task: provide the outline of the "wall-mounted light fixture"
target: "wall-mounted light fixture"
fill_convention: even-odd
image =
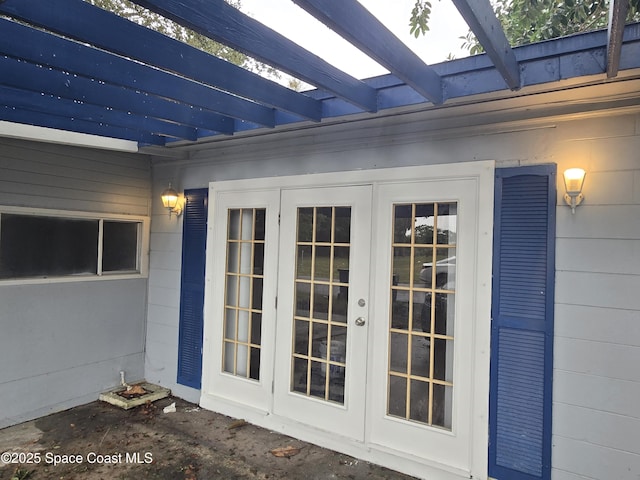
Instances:
[[[564,180],[566,193],[564,196],[565,201],[571,208],[573,215],[577,206],[581,204],[584,198],[582,192],[585,176],[586,175],[585,170],[578,168],[571,168],[564,171]]]
[[[169,211],[169,217],[173,212],[176,216],[180,216],[182,212],[182,206],[180,201],[180,197],[177,191],[172,188],[171,182],[169,182],[168,188],[163,191],[161,195],[162,202],[164,207]]]

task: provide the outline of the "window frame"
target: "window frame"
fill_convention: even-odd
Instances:
[[[8,206],[0,206],[0,235],[2,235],[1,224],[1,218],[3,214],[39,217],[45,217],[74,220],[91,220],[98,221],[99,225],[96,252],[98,264],[96,273],[91,273],[79,275],[64,275],[29,277],[20,277],[0,279],[0,286],[7,285],[18,285],[78,282],[138,278],[147,278],[149,267],[149,253],[150,219],[146,216],[69,210]],[[102,258],[103,252],[103,226],[105,221],[116,221],[138,223],[136,270],[110,272],[103,272]]]

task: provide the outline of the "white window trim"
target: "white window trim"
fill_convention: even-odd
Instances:
[[[17,214],[27,216],[40,216],[75,219],[98,220],[100,224],[96,252],[98,256],[98,270],[96,274],[41,277],[6,279],[0,280],[0,286],[81,282],[92,281],[115,280],[138,278],[147,278],[149,267],[149,253],[150,219],[145,216],[68,210],[7,206],[0,206],[0,214]],[[138,239],[138,252],[137,263],[138,271],[111,273],[102,273],[102,246],[103,220],[113,220],[140,223]]]

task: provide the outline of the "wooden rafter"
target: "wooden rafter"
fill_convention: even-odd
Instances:
[[[0,30],[4,33],[0,38],[0,52],[6,55],[31,61],[83,76],[125,86],[135,90],[144,87],[148,92],[163,98],[173,99],[189,105],[198,105],[224,115],[242,119],[273,128],[275,122],[273,109],[258,104],[220,91],[169,73],[78,43],[70,41],[12,21],[0,18]]]
[[[617,76],[619,67],[622,47],[622,42],[627,14],[629,9],[629,0],[610,0],[609,21],[607,35],[607,61],[606,72],[608,79]]]
[[[363,82],[334,67],[324,60],[299,46],[292,41],[231,6],[223,0],[193,0],[186,2],[179,0],[135,0],[135,2],[184,26],[266,63],[272,65],[293,76],[334,94],[370,112],[377,111],[377,92]]]
[[[453,2],[488,55],[510,89],[515,90],[521,87],[520,69],[515,55],[497,18],[489,0],[453,0]]]
[[[270,81],[235,65],[154,31],[136,24],[81,0],[57,0],[53,2],[41,2],[33,0],[7,0],[0,7],[0,11],[26,22],[95,46],[181,75],[227,92],[287,111],[308,119],[319,121],[321,116],[321,104],[309,97]]]
[[[297,4],[377,62],[393,73],[434,104],[440,104],[443,100],[441,79],[437,73],[425,63],[374,16],[356,0],[342,0],[338,2],[331,0],[292,0]]]

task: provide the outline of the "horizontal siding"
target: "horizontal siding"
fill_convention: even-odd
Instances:
[[[640,455],[640,418],[632,418],[613,413],[586,408],[567,405],[560,403],[556,405],[556,421],[553,427],[554,434],[579,441],[634,454]],[[573,426],[587,423],[592,428],[586,429],[577,429]]]
[[[178,340],[178,327],[154,323],[152,328],[150,328],[147,335],[147,339],[149,343],[163,345],[168,348],[174,345]]]
[[[638,312],[633,310],[612,309],[604,307],[594,307],[579,305],[556,304],[555,338],[564,337],[640,347],[640,324]]]
[[[179,310],[176,306],[175,308],[151,304],[148,307],[148,311],[147,315],[148,319],[148,324],[147,329],[156,324],[164,325],[176,328],[178,324],[178,318]]]
[[[632,381],[578,373],[556,369],[554,373],[554,402],[563,404],[592,409],[628,417],[632,419],[640,419],[640,411],[638,407],[638,398],[640,398],[640,383]],[[581,425],[575,425],[574,428],[581,429]]]
[[[557,469],[553,471],[553,480],[593,480],[593,477],[587,477],[570,472]]]
[[[179,274],[181,266],[181,257],[177,257],[173,254],[169,255],[170,252],[166,251],[161,251],[152,249],[150,253],[150,269],[166,270],[172,272],[172,274],[178,273]],[[175,234],[176,240],[181,240],[179,236]],[[152,225],[152,237],[153,235],[153,223]]]
[[[553,455],[555,459],[554,465],[558,470],[571,472],[591,480],[636,480],[640,469],[640,456],[623,451],[606,448],[586,442],[561,437],[557,437],[554,441],[553,450]],[[567,461],[576,457],[580,457],[580,462]]]
[[[180,297],[178,293],[175,288],[160,287],[153,285],[149,285],[149,305],[167,306],[166,307],[178,308],[180,304]]]
[[[558,202],[554,403],[554,480],[594,479],[638,480],[640,472],[640,411],[638,400],[640,393],[640,247],[640,178],[638,115],[567,123],[560,129],[567,135],[554,147],[562,163],[559,170],[578,165],[587,170],[584,189],[584,201],[573,216],[559,194]],[[565,190],[559,183],[559,193]]]
[[[159,269],[152,269],[152,272],[149,273],[151,277],[149,283],[150,288],[154,287],[167,289],[176,290],[180,288],[180,281],[175,279],[173,272],[168,272],[167,270]]]
[[[105,158],[100,161],[95,158],[95,151],[91,151],[91,155],[81,157],[58,154],[53,155],[46,150],[12,148],[3,143],[2,156],[0,160],[0,168],[18,173],[23,172],[38,172],[45,175],[63,178],[72,178],[87,181],[95,180],[97,175],[107,184],[117,184],[130,188],[136,188],[148,181],[148,169],[142,168],[145,164],[138,158],[129,155],[126,162],[114,163]]]
[[[571,215],[571,210],[563,205],[559,206],[558,211],[557,236],[561,238],[592,239],[605,239],[616,240],[620,239],[635,240],[640,238],[640,214],[640,205],[623,205],[617,206],[593,205],[585,204],[578,207],[575,215]],[[564,187],[560,190],[564,192]],[[584,195],[588,195],[587,190]]]
[[[150,187],[151,173],[149,159],[142,155],[128,154],[8,139],[0,139],[0,206],[4,205],[108,213],[143,215],[150,215]]]
[[[555,361],[556,368],[568,371],[622,380],[628,380],[634,382],[640,382],[640,346],[633,346],[616,343],[607,343],[599,340],[586,340],[561,337],[557,337],[555,343],[557,350]]]
[[[628,310],[640,311],[640,275],[628,274],[608,274],[584,272],[566,272],[558,271],[556,275],[557,282],[556,293],[557,303],[589,306]]]
[[[626,239],[580,238],[558,238],[557,243],[557,258],[556,268],[560,271],[637,275],[640,262],[640,240]]]
[[[2,145],[3,157],[16,159],[46,165],[58,165],[65,167],[77,168],[80,175],[87,172],[91,172],[105,174],[114,173],[120,176],[135,178],[142,180],[148,180],[149,166],[147,157],[141,155],[103,150],[75,147],[2,138]],[[79,167],[77,161],[82,161]]]

